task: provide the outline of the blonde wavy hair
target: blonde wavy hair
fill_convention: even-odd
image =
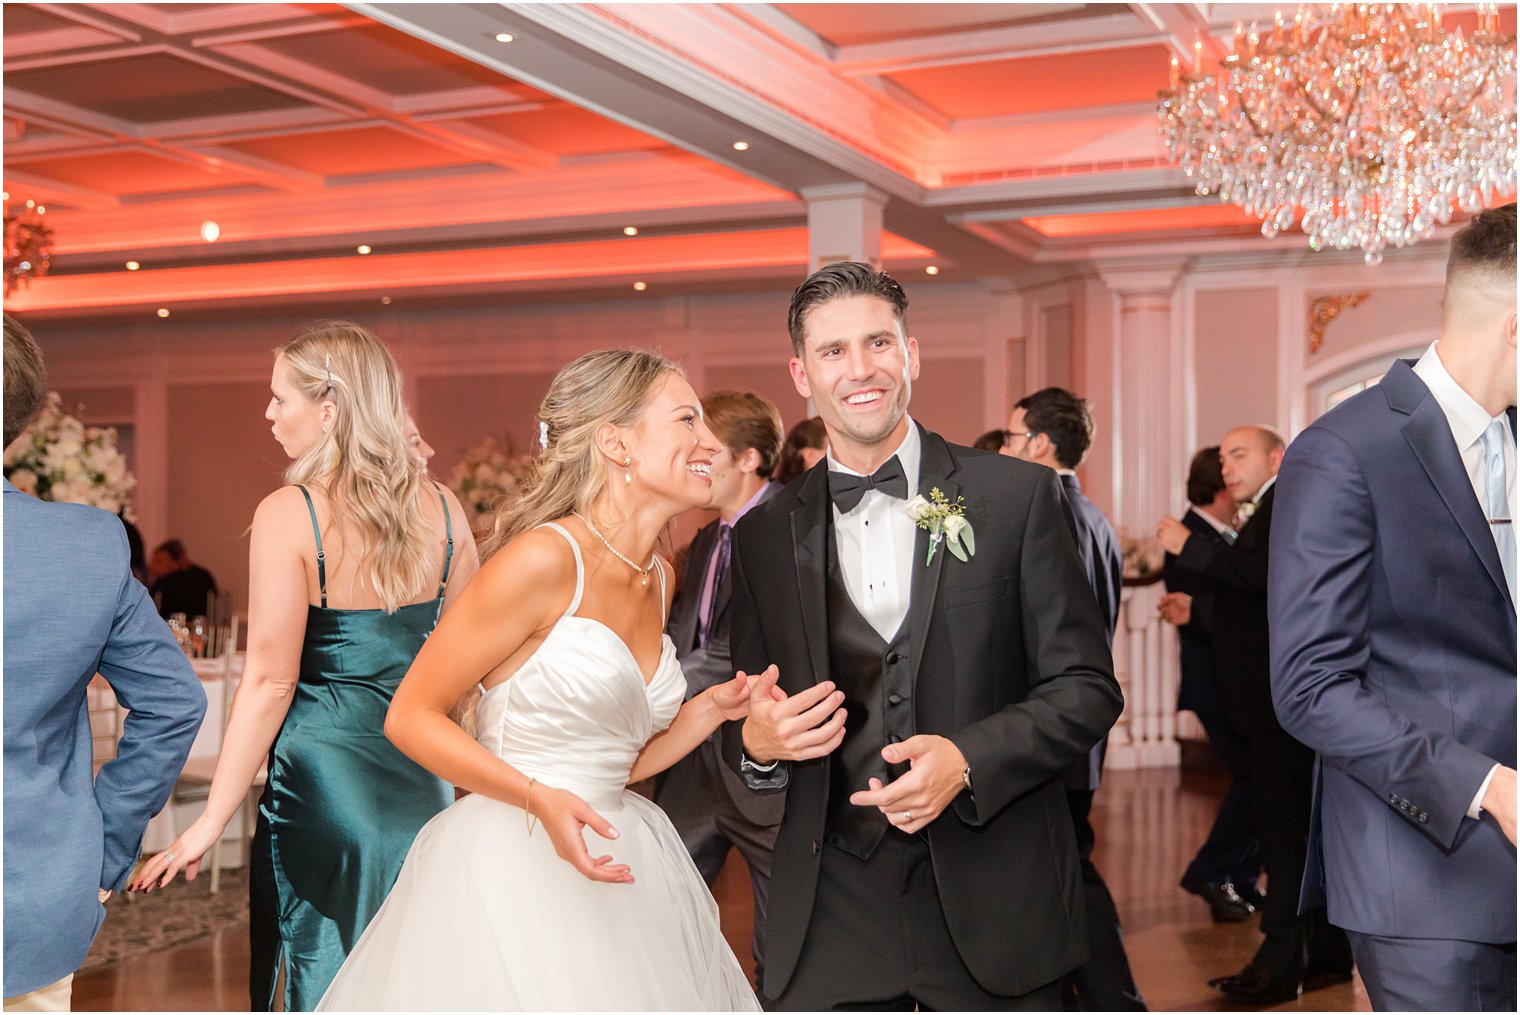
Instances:
[[[486,541],[482,556],[489,557],[516,536],[546,522],[586,509],[602,490],[608,474],[594,440],[597,429],[606,423],[629,427],[639,420],[654,389],[668,375],[686,376],[679,365],[648,350],[613,349],[585,354],[559,371],[541,403],[538,414],[543,443],[527,478],[524,491],[498,510],[492,535]]]
[[[324,478],[332,516],[359,536],[358,574],[374,588],[386,612],[393,612],[431,584],[434,557],[420,495],[424,473],[406,448],[401,374],[388,349],[372,333],[350,322],[330,321],[313,326],[274,353],[286,359],[300,392],[315,403],[330,399],[338,409],[330,431],[286,470],[285,482],[305,485]]]

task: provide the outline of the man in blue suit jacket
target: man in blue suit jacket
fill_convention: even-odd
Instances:
[[[84,959],[102,921],[106,896],[123,886],[139,854],[140,841],[149,818],[163,807],[187,756],[206,708],[206,697],[190,665],[130,570],[126,532],[118,518],[81,505],[44,503],[17,490],[4,482],[4,993],[6,1010],[68,1010],[73,972]],[[29,424],[46,394],[46,378],[39,349],[26,331],[7,314],[4,319],[4,439],[7,447]],[[92,782],[92,742],[86,699],[87,685],[97,671],[105,677],[128,713],[115,760],[106,763]]]
[[[1398,361],[1379,383],[1327,413],[1293,442],[1281,469],[1270,578],[1273,701],[1284,728],[1319,754],[1304,906],[1327,897],[1331,921],[1347,930],[1372,1003],[1379,1010],[1516,1010],[1516,638],[1514,533],[1510,521],[1515,471],[1516,321],[1515,205],[1480,213],[1451,243],[1440,337],[1417,363]]]
[[[1083,494],[1076,471],[1092,445],[1094,424],[1086,401],[1065,389],[1049,386],[1024,397],[1013,406],[1002,454],[1054,468],[1075,524],[1074,534],[1089,584],[1100,606],[1111,647],[1119,613],[1123,562],[1116,533],[1100,509]],[[1064,774],[1064,780],[1083,876],[1090,956],[1067,983],[1067,1006],[1085,1010],[1146,1010],[1126,957],[1116,906],[1091,858],[1096,836],[1089,820],[1094,794],[1099,787],[1107,740],[1106,736]]]

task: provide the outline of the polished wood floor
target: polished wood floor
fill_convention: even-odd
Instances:
[[[1211,822],[1222,783],[1214,774],[1189,769],[1107,773],[1093,812],[1098,845],[1095,857],[1121,912],[1131,964],[1141,989],[1152,1010],[1239,1010],[1206,985],[1208,978],[1238,970],[1250,958],[1260,938],[1254,924],[1213,924],[1205,904],[1177,888],[1177,879]],[[235,927],[202,940],[139,959],[89,971],[75,979],[75,1010],[246,1010],[247,927]],[[722,908],[724,931],[743,964],[749,969],[752,908],[747,872],[735,856],[719,879],[714,890]],[[1277,1010],[1364,1011],[1371,1009],[1359,981],[1307,994]]]

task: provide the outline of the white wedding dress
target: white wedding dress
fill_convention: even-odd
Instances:
[[[579,549],[563,528],[549,525],[570,541],[577,564],[577,588],[570,606],[531,658],[510,679],[482,694],[477,710],[479,742],[525,775],[579,795],[618,830],[620,837],[609,842],[587,828],[584,833],[592,857],[609,854],[632,869],[634,885],[592,882],[557,855],[546,831],[527,832],[524,810],[475,793],[453,804],[420,830],[390,896],[358,941],[317,1010],[760,1010],[755,996],[720,930],[717,906],[668,818],[655,804],[625,788],[632,764],[649,738],[671,724],[684,698],[685,680],[667,637],[653,677],[646,683],[631,652],[619,636],[598,621],[574,615],[581,598],[585,573]]]

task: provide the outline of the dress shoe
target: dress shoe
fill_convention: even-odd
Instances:
[[[1236,884],[1235,889],[1242,899],[1254,907],[1258,911],[1262,909],[1266,898],[1266,892],[1254,886],[1244,886]]]
[[[1249,1002],[1255,1005],[1266,1006],[1298,1000],[1301,985],[1295,980],[1274,979],[1267,973],[1249,967],[1238,974],[1209,982],[1232,1000]]]
[[[1228,881],[1219,883],[1202,881],[1194,878],[1184,877],[1180,883],[1183,889],[1204,899],[1210,906],[1214,922],[1241,922],[1249,919],[1256,908],[1240,896],[1233,885]]]

